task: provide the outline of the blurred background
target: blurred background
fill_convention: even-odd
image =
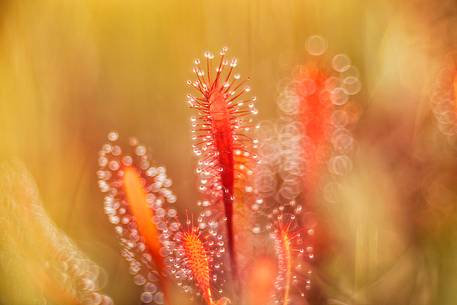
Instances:
[[[323,215],[331,224],[338,242],[321,266],[321,297],[315,304],[457,304],[457,155],[453,125],[447,121],[457,109],[453,100],[446,99],[447,109],[435,108],[433,94],[441,74],[455,71],[453,52],[457,42],[457,4],[453,1],[336,0],[246,1],[117,1],[90,0],[72,1],[23,1],[1,0],[0,5],[0,161],[21,160],[35,181],[41,202],[50,219],[93,261],[101,267],[104,279],[103,290],[117,304],[138,304],[138,289],[132,282],[127,265],[120,256],[115,235],[103,212],[103,199],[97,188],[97,153],[108,132],[115,129],[123,136],[136,136],[148,147],[153,159],[166,166],[181,207],[193,206],[198,197],[190,133],[190,110],[184,100],[188,89],[184,82],[192,77],[192,61],[206,50],[216,51],[225,45],[230,48],[229,55],[238,57],[240,75],[251,78],[252,92],[256,95],[260,121],[277,117],[278,86],[305,58],[305,42],[308,35],[319,34],[327,39],[330,53],[347,53],[359,70],[363,88],[356,102],[360,110],[359,122],[354,132],[357,143],[353,173],[342,182],[341,204],[324,209]],[[0,304],[46,304],[45,300],[35,301],[33,285],[25,280],[34,272],[23,272],[21,261],[10,263],[18,248],[7,246],[7,236],[22,236],[13,228],[22,216],[16,210],[3,218]],[[443,81],[439,90],[452,92],[451,83]],[[1,175],[9,175],[8,167],[3,167]]]

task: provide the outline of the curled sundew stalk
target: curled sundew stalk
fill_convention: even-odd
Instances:
[[[186,293],[195,292],[203,298],[207,305],[221,305],[230,303],[229,299],[221,296],[223,291],[222,286],[224,282],[223,257],[225,250],[223,236],[218,233],[218,223],[213,220],[208,220],[205,216],[200,216],[196,225],[189,218],[183,226],[176,217],[169,221],[169,228],[163,232],[163,238],[166,242],[167,261],[169,265],[170,272],[174,275],[180,285]]]
[[[1,269],[8,273],[6,278],[12,286],[11,290],[19,290],[22,298],[33,297],[33,289],[27,289],[27,284],[29,280],[40,293],[45,300],[58,304],[87,305],[95,304],[108,305],[113,304],[111,298],[101,293],[99,285],[99,277],[101,269],[84,254],[50,219],[42,206],[37,188],[32,178],[22,164],[16,160],[0,164],[0,203],[2,207],[2,213],[0,217],[0,223],[2,227],[0,256],[5,255],[4,259],[0,259]],[[11,303],[27,304],[38,301],[21,299],[17,301],[10,300]],[[2,300],[8,300],[7,295],[2,295]]]
[[[115,227],[115,231],[119,236],[122,249],[121,254],[128,262],[130,266],[130,273],[134,275],[134,283],[144,288],[140,298],[143,303],[169,304],[168,282],[165,276],[167,271],[165,267],[163,248],[160,238],[161,231],[166,227],[165,215],[176,216],[176,210],[168,206],[176,201],[176,197],[169,189],[172,183],[166,175],[164,167],[156,167],[152,165],[148,158],[146,149],[143,145],[139,145],[137,139],[131,138],[128,147],[122,149],[117,142],[118,136],[117,132],[112,132],[108,134],[109,143],[104,144],[99,154],[99,171],[97,172],[100,190],[106,194],[104,199],[105,211],[110,221]]]
[[[237,264],[235,246],[235,233],[234,224],[237,220],[237,212],[249,206],[253,190],[251,179],[256,161],[255,149],[256,141],[250,135],[251,130],[256,127],[253,123],[252,116],[258,112],[254,105],[255,97],[245,97],[250,91],[250,87],[245,86],[246,81],[240,81],[240,74],[233,72],[237,64],[236,58],[229,61],[226,58],[227,47],[220,51],[220,58],[214,66],[213,60],[214,56],[210,51],[205,53],[205,63],[196,58],[193,70],[197,79],[186,83],[196,89],[198,96],[190,94],[186,98],[190,106],[196,110],[197,116],[191,119],[193,128],[194,152],[199,158],[197,172],[200,176],[200,190],[207,195],[210,206],[220,209],[219,201],[222,203],[224,216],[226,223],[227,247],[231,262],[232,275],[236,279],[237,271]]]

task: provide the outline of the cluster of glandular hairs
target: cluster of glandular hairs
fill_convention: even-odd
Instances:
[[[153,303],[162,304],[168,299],[166,274],[171,274],[185,291],[201,295],[208,305],[223,304],[228,299],[218,298],[222,292],[223,274],[222,262],[225,251],[223,237],[218,231],[219,223],[212,219],[210,210],[203,211],[198,218],[196,226],[189,221],[183,226],[180,222],[176,210],[170,207],[177,199],[169,189],[172,181],[165,175],[165,168],[152,166],[144,146],[138,144],[138,140],[131,138],[126,152],[117,144],[118,134],[112,131],[108,136],[109,143],[105,144],[99,154],[100,169],[97,173],[101,191],[105,193],[105,212],[114,225],[122,247],[121,254],[130,263],[130,272],[134,277],[134,283],[144,288],[140,298],[143,304]],[[206,202],[201,206],[209,206]]]
[[[277,275],[275,285],[276,289],[275,298],[275,303],[283,305],[294,304],[301,301],[297,298],[305,296],[305,291],[311,289],[311,279],[312,271],[309,266],[314,258],[314,250],[310,241],[315,233],[312,224],[307,224],[300,218],[302,211],[302,205],[297,205],[295,201],[292,201],[287,204],[274,209],[268,217],[270,218],[270,223],[267,227],[274,244],[275,254],[277,261]]]
[[[183,288],[185,292],[200,295],[208,305],[217,304],[223,304],[224,298],[220,298],[224,281],[223,274],[224,276],[223,261],[225,252],[224,239],[218,230],[219,225],[216,221],[206,216],[207,212],[203,212],[198,218],[195,224],[192,219],[187,219],[184,225],[180,224],[178,220],[174,219],[170,221],[170,225],[168,230],[163,232],[163,239],[167,241],[167,262],[169,270],[175,277],[179,286]]]
[[[100,153],[99,187],[105,193],[105,210],[120,237],[123,255],[129,262],[137,284],[144,285],[143,303],[163,302],[163,294],[157,290],[154,281],[159,276],[160,288],[165,289],[163,274],[165,268],[176,278],[185,291],[199,294],[208,305],[225,304],[229,300],[221,296],[224,279],[223,258],[227,250],[234,282],[238,280],[236,255],[246,250],[241,246],[235,250],[235,235],[240,235],[250,227],[253,233],[269,232],[277,259],[276,302],[285,305],[294,303],[311,285],[311,270],[309,266],[314,257],[313,238],[316,225],[311,213],[302,211],[309,203],[303,193],[313,193],[320,182],[323,165],[327,164],[331,174],[339,177],[351,169],[351,159],[347,156],[354,142],[347,127],[351,122],[351,114],[347,106],[349,99],[361,89],[355,69],[346,55],[340,54],[333,57],[330,64],[325,64],[326,41],[314,35],[307,42],[308,53],[315,58],[299,68],[281,94],[278,103],[283,115],[278,123],[263,124],[260,165],[256,154],[258,141],[251,137],[254,126],[252,115],[258,113],[254,105],[255,97],[244,97],[251,90],[234,70],[238,61],[226,59],[226,47],[221,51],[219,59],[213,62],[214,54],[206,52],[204,61],[196,60],[194,70],[197,80],[188,82],[197,92],[188,96],[188,104],[198,112],[192,119],[194,151],[199,158],[197,172],[200,177],[200,189],[206,196],[199,204],[203,209],[196,222],[189,220],[182,226],[175,209],[163,207],[167,203],[173,203],[177,200],[168,188],[171,184],[163,168],[151,167],[144,147],[133,141],[127,154],[115,142],[119,136],[115,133],[108,134],[109,143],[104,145]],[[259,225],[251,226],[252,209],[263,218]],[[275,176],[279,176],[281,182],[276,186]],[[238,226],[247,219],[245,226]]]
[[[281,304],[287,304],[298,292],[292,288],[291,283],[297,283],[297,287],[304,287],[300,294],[311,287],[311,264],[314,258],[315,231],[317,227],[314,210],[316,197],[323,188],[325,200],[334,202],[333,192],[337,184],[337,179],[349,172],[353,166],[350,156],[354,142],[350,130],[354,115],[350,103],[351,98],[361,90],[357,70],[345,54],[337,54],[329,60],[324,56],[328,45],[321,36],[312,36],[307,40],[308,59],[305,65],[299,66],[281,91],[278,100],[278,106],[281,112],[281,118],[276,122],[262,122],[258,131],[259,145],[258,151],[260,163],[256,171],[255,186],[259,196],[253,207],[269,218],[266,229],[271,231],[275,246],[279,271],[277,283],[278,292],[276,301]],[[262,232],[264,228],[261,221],[254,228],[255,233]],[[293,273],[299,268],[301,276]],[[327,181],[326,187],[322,187],[323,181]],[[289,220],[283,221],[286,216]]]
[[[264,123],[260,136],[259,154],[263,164],[256,176],[258,192],[267,197],[276,196],[276,200],[295,200],[305,189],[308,194],[313,194],[319,187],[325,167],[333,177],[343,176],[352,169],[352,162],[349,156],[353,147],[353,139],[350,130],[354,115],[350,104],[351,98],[360,91],[361,85],[356,68],[352,65],[347,55],[337,54],[329,60],[324,56],[327,46],[326,40],[319,36],[311,36],[307,42],[307,50],[311,56],[307,63],[297,68],[291,79],[282,90],[278,99],[278,106],[282,114],[278,123]],[[279,175],[280,181],[275,181],[275,174]],[[279,190],[275,192],[277,183]]]
[[[445,135],[450,143],[456,143],[457,137],[457,63],[453,59],[448,59],[444,67],[439,70],[433,84],[431,98],[432,110],[437,121],[440,132]]]
[[[113,303],[111,298],[101,293],[99,279],[101,269],[92,261],[54,224],[45,211],[40,201],[38,191],[31,176],[27,172],[23,165],[17,162],[12,162],[0,165],[0,184],[2,188],[0,199],[2,207],[2,214],[0,218],[0,223],[2,227],[2,251],[11,251],[11,257],[20,257],[20,266],[28,277],[33,274],[31,278],[35,286],[41,291],[43,299],[53,303],[61,304],[108,305]],[[2,270],[7,270],[8,267],[2,264]],[[19,273],[22,271],[16,270],[11,273]],[[15,277],[11,274],[11,281]]]
[[[139,145],[137,139],[131,138],[125,152],[117,142],[119,135],[115,132],[110,132],[108,136],[108,143],[104,144],[99,154],[99,171],[97,172],[100,190],[106,194],[104,200],[105,213],[114,226],[122,248],[121,253],[130,265],[129,269],[134,278],[134,283],[144,288],[140,298],[143,303],[147,304],[152,303],[163,304],[166,292],[167,284],[164,274],[166,250],[160,239],[161,232],[167,229],[167,218],[176,216],[177,211],[167,205],[176,202],[176,198],[169,188],[173,182],[167,177],[165,167],[154,167],[148,157],[146,149],[143,145]]]
[[[196,58],[193,70],[196,76],[196,80],[186,82],[196,90],[196,94],[188,94],[187,99],[189,105],[197,111],[197,115],[191,119],[193,129],[194,151],[199,158],[197,172],[200,177],[200,189],[207,197],[208,208],[218,211],[223,210],[223,215],[219,218],[226,220],[227,247],[231,260],[232,273],[236,275],[236,252],[234,248],[235,222],[242,223],[242,218],[250,213],[243,212],[250,208],[250,203],[253,199],[254,193],[252,178],[257,157],[255,151],[257,141],[251,137],[251,131],[256,127],[251,116],[257,113],[254,102],[257,98],[245,96],[250,92],[250,88],[241,79],[239,74],[234,72],[237,63],[236,59],[226,60],[227,47],[219,52],[220,57],[215,62],[213,53],[206,52],[204,62]]]

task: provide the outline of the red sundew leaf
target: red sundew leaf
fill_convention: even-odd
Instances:
[[[206,248],[204,246],[203,241],[199,238],[201,237],[192,230],[186,231],[188,232],[183,232],[181,238],[183,250],[188,262],[187,262],[195,280],[200,289],[203,293],[203,298],[209,302],[207,303],[212,303],[212,294],[210,288],[210,281],[209,258],[207,254]]]
[[[292,77],[292,81],[284,88],[278,101],[279,106],[283,113],[281,119],[280,131],[278,136],[285,152],[280,155],[280,174],[283,179],[278,193],[286,200],[302,200],[306,209],[313,209],[318,196],[322,195],[323,199],[329,201],[334,199],[332,192],[335,188],[332,183],[324,184],[327,178],[337,180],[352,170],[352,161],[350,157],[354,144],[350,128],[355,123],[357,115],[357,108],[352,102],[353,96],[360,92],[361,85],[356,68],[351,65],[351,61],[347,55],[337,54],[329,61],[324,57],[316,57],[324,54],[327,44],[323,38],[317,36],[313,36],[309,39],[323,48],[317,53],[307,48],[312,56],[305,65],[299,66]],[[297,176],[301,177],[302,181],[301,185],[297,185],[295,181]]]
[[[292,141],[284,141],[284,139],[299,139],[301,147],[287,144],[285,148],[290,156],[283,155],[285,164],[293,164],[296,166],[289,166],[286,175],[302,175],[304,183],[302,189],[308,203],[312,203],[322,186],[323,179],[327,172],[336,177],[342,176],[351,170],[352,162],[349,157],[354,142],[349,127],[354,123],[357,112],[352,102],[353,97],[361,90],[361,85],[356,68],[352,66],[349,58],[343,54],[337,54],[328,63],[323,59],[310,59],[308,63],[297,68],[297,72],[293,75],[291,83],[284,89],[278,102],[283,114],[281,119],[285,125],[281,127],[286,131],[279,135],[284,143],[296,143]],[[295,197],[300,193],[295,191]]]
[[[349,58],[343,54],[338,54],[327,64],[324,57],[316,57],[324,54],[327,44],[321,37],[312,36],[313,48],[309,53],[314,56],[307,64],[298,67],[291,80],[282,91],[278,100],[278,105],[282,113],[280,120],[271,126],[268,132],[260,135],[267,141],[261,143],[261,166],[257,182],[257,188],[264,197],[258,208],[268,215],[270,221],[266,229],[271,229],[278,260],[278,270],[276,302],[282,304],[288,304],[304,292],[296,288],[303,287],[305,291],[311,287],[311,266],[317,263],[314,252],[318,252],[320,256],[332,242],[325,221],[318,218],[316,211],[316,202],[320,195],[327,201],[333,200],[335,196],[332,192],[336,189],[338,179],[346,174],[352,167],[352,162],[349,156],[353,146],[353,139],[349,128],[354,122],[354,110],[351,101],[352,97],[360,91],[361,87],[356,68],[352,66]],[[325,178],[331,178],[331,183],[325,184]],[[261,232],[263,226],[257,226],[256,231]],[[319,47],[317,53],[316,40]],[[278,204],[279,208],[271,207]]]
[[[123,185],[126,198],[129,204],[132,215],[135,219],[138,228],[141,235],[144,239],[146,244],[156,259],[159,268],[162,268],[163,263],[160,254],[160,244],[158,231],[155,225],[151,220],[153,219],[153,211],[148,205],[146,196],[147,194],[144,187],[141,175],[135,167],[130,166],[126,166],[124,170],[123,181]]]
[[[314,250],[310,241],[314,234],[314,225],[309,223],[302,225],[297,217],[301,210],[289,205],[290,206],[283,206],[274,210],[270,217],[272,221],[270,229],[275,251],[277,262],[277,275],[275,284],[276,288],[275,298],[277,303],[283,305],[289,304],[296,294],[305,297],[305,291],[311,289],[311,279],[312,271],[309,264],[314,258]]]
[[[221,297],[216,301],[216,297],[222,294],[222,286],[224,281],[223,256],[225,252],[223,237],[218,231],[218,223],[202,215],[198,218],[196,226],[189,218],[183,226],[176,217],[170,218],[168,228],[162,236],[166,241],[167,256],[168,268],[178,281],[178,285],[182,287],[188,293],[196,289],[197,294],[201,295],[204,300],[208,305],[225,304],[229,299]]]
[[[160,233],[167,227],[165,215],[176,215],[176,210],[166,206],[175,202],[176,198],[168,188],[172,185],[165,173],[165,168],[151,166],[145,147],[137,143],[136,139],[130,139],[130,145],[126,148],[122,148],[117,144],[118,134],[112,131],[108,136],[109,143],[104,144],[99,154],[99,171],[97,172],[100,190],[106,194],[104,199],[105,205],[105,211],[111,223],[115,224],[115,230],[119,237],[122,249],[121,254],[129,262],[130,272],[134,277],[134,283],[144,288],[140,298],[142,302],[146,304],[154,302],[158,304],[169,303],[167,289],[168,282],[165,277],[166,271],[164,259],[163,246],[160,240]],[[157,282],[162,291],[159,290],[155,283]]]
[[[253,123],[251,116],[257,112],[254,106],[255,97],[245,97],[251,90],[233,69],[237,66],[237,60],[233,58],[230,62],[224,58],[227,50],[225,47],[220,53],[220,57],[213,75],[213,61],[214,55],[209,52],[205,53],[206,63],[202,69],[200,60],[197,59],[193,70],[198,79],[186,82],[197,90],[198,96],[188,95],[187,99],[190,106],[197,111],[197,116],[192,118],[194,151],[199,158],[197,172],[200,176],[200,189],[209,198],[209,202],[219,210],[223,207],[223,213],[226,221],[227,241],[227,246],[231,261],[232,274],[237,275],[235,243],[234,222],[238,221],[236,212],[242,210],[249,205],[250,196],[247,194],[253,192],[251,178],[257,157],[254,152],[256,143],[250,136],[251,130],[256,127]]]
[[[298,118],[303,129],[302,131],[305,137],[303,144],[308,157],[307,159],[305,181],[306,179],[306,188],[310,190],[314,189],[318,183],[319,173],[322,169],[324,162],[328,157],[331,144],[329,140],[331,133],[331,116],[333,108],[330,102],[329,92],[327,88],[329,76],[325,70],[313,65],[301,68],[299,73],[295,77],[295,88],[297,96],[299,100],[299,111]]]

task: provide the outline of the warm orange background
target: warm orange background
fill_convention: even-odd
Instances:
[[[405,1],[309,0],[279,1],[268,0],[204,1],[106,1],[100,0],[60,1],[56,0],[26,1],[2,0],[0,6],[0,159],[15,157],[22,159],[35,178],[47,213],[83,250],[106,271],[107,282],[105,290],[119,304],[130,304],[139,297],[120,255],[113,230],[102,211],[102,195],[98,192],[95,173],[97,152],[109,130],[116,129],[122,136],[135,135],[149,147],[153,158],[166,166],[180,205],[192,208],[198,197],[190,135],[190,110],[184,101],[188,89],[184,82],[191,77],[192,61],[206,49],[216,51],[226,45],[230,47],[229,55],[238,57],[241,76],[250,76],[253,93],[258,96],[259,120],[275,118],[278,86],[305,57],[305,39],[315,32],[329,39],[329,53],[347,53],[360,70],[363,89],[357,102],[362,114],[357,132],[363,157],[358,161],[362,170],[350,178],[343,196],[348,204],[334,208],[328,215],[342,239],[342,247],[325,269],[331,283],[342,295],[351,295],[362,304],[407,304],[406,300],[412,300],[399,283],[419,281],[417,294],[424,293],[424,303],[415,299],[414,304],[454,304],[457,279],[455,256],[456,243],[449,236],[456,237],[454,221],[457,181],[452,188],[448,177],[440,177],[439,186],[430,190],[446,217],[438,216],[438,226],[427,226],[424,233],[416,227],[414,208],[407,207],[410,198],[402,195],[418,185],[428,185],[415,179],[419,170],[407,160],[430,160],[438,162],[443,171],[455,169],[455,155],[444,153],[430,113],[427,91],[437,69],[455,44],[457,20],[457,6],[450,1]],[[395,275],[385,283],[375,281],[392,267]],[[450,239],[439,237],[431,243],[416,244],[437,232]],[[4,304],[18,304],[13,294]],[[1,274],[0,282],[8,281],[8,274]],[[427,260],[431,261],[433,271],[428,270]],[[451,194],[443,196],[442,186]],[[19,284],[17,295],[23,293]],[[426,174],[437,171],[425,169]]]

